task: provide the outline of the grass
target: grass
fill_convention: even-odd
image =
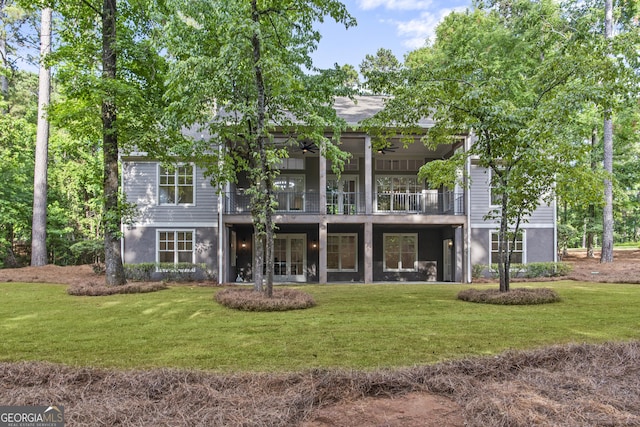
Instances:
[[[258,313],[233,311],[214,302],[212,288],[178,286],[156,293],[96,297],[74,297],[66,294],[66,285],[0,283],[0,335],[0,361],[47,361],[76,366],[130,368],[174,367],[228,372],[247,371],[294,371],[303,369],[337,367],[363,369],[408,366],[478,355],[496,354],[508,349],[524,349],[574,342],[598,343],[640,338],[640,287],[636,285],[619,285],[570,282],[549,282],[539,285],[555,289],[563,300],[559,303],[537,306],[500,306],[468,303],[455,299],[462,286],[456,285],[353,285],[305,286],[301,288],[313,296],[317,304],[314,308],[299,311]]]

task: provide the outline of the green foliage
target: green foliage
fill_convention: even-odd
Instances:
[[[582,17],[568,14],[568,5],[548,0],[539,1],[479,2],[475,9],[448,15],[436,30],[436,39],[432,45],[413,51],[407,56],[404,68],[396,72],[375,74],[369,84],[375,84],[379,91],[392,94],[383,111],[365,123],[365,128],[381,139],[387,138],[384,128],[391,125],[400,126],[407,135],[416,134],[416,124],[426,116],[436,121],[423,139],[428,147],[449,143],[459,134],[473,131],[473,144],[467,152],[457,154],[449,159],[425,165],[419,175],[433,185],[452,185],[460,176],[461,166],[471,157],[479,167],[490,169],[492,173],[492,190],[500,206],[487,212],[485,218],[499,223],[499,248],[501,289],[508,290],[509,275],[508,236],[516,232],[541,203],[553,203],[557,183],[568,201],[571,187],[595,197],[603,175],[595,175],[585,160],[589,152],[584,136],[592,133],[591,115],[584,113],[594,110],[604,75],[602,70],[593,70],[594,63],[598,63],[601,51],[575,47],[589,37],[573,24]],[[575,198],[584,203],[585,197]]]
[[[76,264],[98,264],[104,261],[104,241],[100,240],[83,240],[70,246],[70,250],[76,259]]]
[[[559,277],[568,275],[572,270],[571,265],[560,262],[537,262],[535,263],[529,263],[525,265],[526,272],[524,273],[526,277],[530,278],[553,277]]]
[[[510,274],[514,277],[536,278],[553,277],[560,277],[568,275],[572,270],[571,265],[561,262],[532,262],[534,263],[520,264],[510,264]],[[482,273],[489,271],[494,279],[499,277],[498,264],[493,264],[489,266],[479,264],[473,267]]]
[[[155,279],[159,279],[170,282],[186,282],[200,280],[216,280],[215,272],[211,272],[205,264],[181,263],[138,263],[136,264],[125,264],[124,266],[126,279],[134,281],[150,281]]]

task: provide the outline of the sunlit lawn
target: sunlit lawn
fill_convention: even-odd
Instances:
[[[173,367],[226,371],[285,371],[321,367],[370,368],[406,366],[474,355],[494,354],[510,348],[521,349],[560,343],[640,339],[640,285],[620,285],[567,282],[552,282],[539,285],[555,288],[562,298],[560,303],[536,306],[497,306],[468,303],[456,300],[456,295],[465,285],[330,285],[301,287],[314,296],[318,305],[312,309],[279,313],[251,313],[234,311],[218,305],[212,298],[217,289],[179,286],[161,292],[101,297],[73,297],[66,294],[66,285],[0,283],[0,361],[42,360],[73,365],[128,368]]]

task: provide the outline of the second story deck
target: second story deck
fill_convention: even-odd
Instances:
[[[326,194],[326,203],[320,203],[320,192],[276,192],[275,196],[278,203],[277,213],[282,214],[360,215],[374,214],[373,215],[397,214],[416,215],[464,215],[464,192],[428,190],[412,193],[388,192],[374,193],[371,208],[367,208],[365,192],[348,192],[334,193],[330,192]],[[243,191],[225,193],[224,214],[250,214],[252,205],[250,196]]]

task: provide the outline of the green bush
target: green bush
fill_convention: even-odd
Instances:
[[[216,280],[216,274],[209,271],[206,264],[180,263],[140,263],[138,264],[124,264],[125,276],[128,280],[137,281],[150,281],[155,279],[173,282],[186,282],[200,280]]]
[[[535,262],[537,263],[519,264],[511,264],[510,271],[511,277],[515,278],[520,277],[530,278],[549,277],[559,277],[568,275],[571,271],[571,267],[569,264],[561,262]],[[492,264],[490,271],[493,278],[499,278],[498,264]]]
[[[571,272],[571,266],[565,263],[559,262],[560,263],[550,262],[541,262],[537,263],[531,263],[526,265],[525,277],[531,278],[544,277],[552,277],[565,276]]]
[[[70,246],[69,249],[75,258],[75,264],[100,264],[104,259],[104,240],[82,240]]]
[[[472,278],[475,279],[483,278],[484,276],[485,271],[487,270],[489,266],[484,264],[476,264],[472,265]]]
[[[125,276],[127,280],[138,281],[151,281],[153,273],[156,271],[156,263],[141,263],[137,264],[124,264]]]

